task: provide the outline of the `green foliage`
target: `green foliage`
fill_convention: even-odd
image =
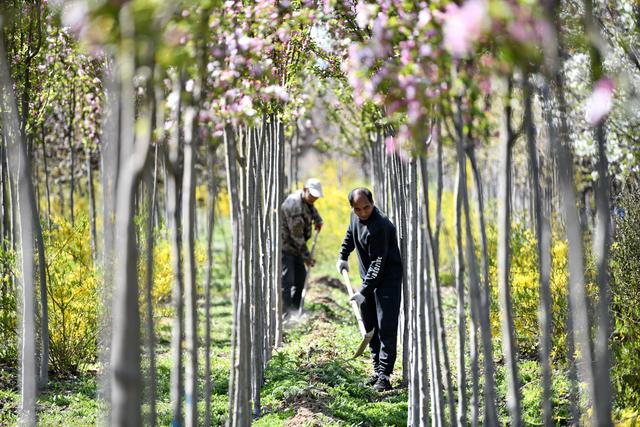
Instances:
[[[98,277],[92,261],[89,234],[89,223],[86,217],[81,217],[72,225],[64,219],[56,217],[54,227],[45,233],[47,268],[50,347],[50,362],[53,370],[60,373],[77,373],[94,361],[97,353],[98,319]]]
[[[542,425],[542,413],[543,389],[540,365],[536,360],[522,360],[518,366],[521,388],[521,403],[523,423],[528,426]],[[564,370],[560,369],[552,371],[552,401],[554,425],[567,425],[570,417],[569,380]],[[496,383],[498,398],[498,411],[503,424],[508,424],[509,416],[506,404],[507,382],[504,365],[498,367],[496,374]]]
[[[17,318],[16,291],[13,281],[14,269],[16,260],[15,256],[15,252],[9,249],[5,251],[0,246],[0,363],[14,363],[17,359],[16,333],[17,329]]]
[[[621,408],[640,408],[640,262],[640,199],[640,194],[630,192],[623,196],[619,207],[623,210],[616,219],[616,227],[615,240],[611,248],[611,259],[610,263],[611,279],[611,311],[614,323],[611,345],[613,359],[612,378],[613,388],[616,394],[616,405]]]
[[[286,345],[275,353],[265,374],[266,382],[262,396],[267,419],[293,408],[295,412],[295,422],[312,426],[340,425],[397,426],[406,425],[407,398],[406,389],[399,387],[385,395],[380,395],[362,383],[368,374],[370,363],[368,358],[351,359],[350,355],[360,342],[354,319],[348,309],[346,294],[337,289],[322,288],[320,298],[315,299],[315,304],[304,305],[308,310],[309,319],[286,332]],[[396,366],[396,373],[401,373],[400,360]],[[282,425],[281,420],[272,423],[260,425]],[[314,283],[314,291],[318,291],[319,283]],[[332,309],[322,309],[323,305],[331,305]],[[326,317],[329,312],[334,313],[335,317]],[[392,384],[397,381],[392,377]]]
[[[537,254],[535,234],[523,224],[514,223],[511,232],[511,266],[510,270],[511,292],[516,338],[520,355],[526,358],[537,358],[540,333],[538,318],[539,298],[539,274],[537,266]],[[552,359],[559,360],[566,358],[566,329],[565,324],[567,313],[567,262],[568,246],[565,240],[554,239],[552,243],[552,254],[551,283],[553,327],[551,355]],[[500,310],[498,304],[497,273],[497,232],[495,227],[490,226],[487,231],[487,240],[489,256],[491,289],[491,321],[494,336],[500,336]]]

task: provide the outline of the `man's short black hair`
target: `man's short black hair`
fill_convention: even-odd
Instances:
[[[354,189],[349,193],[348,198],[350,205],[353,206],[354,199],[357,194],[364,194],[372,205],[373,203],[373,199],[371,191],[368,188],[364,187],[358,187]]]

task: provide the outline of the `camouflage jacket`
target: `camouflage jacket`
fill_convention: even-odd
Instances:
[[[322,224],[323,221],[315,207],[305,202],[303,198],[303,190],[298,190],[287,197],[281,206],[282,217],[281,224],[282,251],[293,255],[300,256],[304,259],[309,259],[310,255],[307,245],[307,240],[311,239],[312,231],[312,224]]]

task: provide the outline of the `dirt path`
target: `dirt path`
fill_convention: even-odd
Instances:
[[[284,426],[371,425],[404,425],[406,414],[406,388],[398,387],[381,395],[363,383],[371,373],[368,352],[357,360],[351,357],[361,339],[343,286],[338,279],[325,276],[311,280],[305,303],[305,312],[301,319],[288,322],[285,335],[285,345],[278,352],[268,372],[265,390],[282,395],[277,404],[264,408],[268,411],[292,413],[290,417],[282,421]],[[391,382],[398,386],[401,378],[395,376]],[[292,371],[287,375],[283,374],[287,368]],[[402,370],[397,366],[396,373]]]

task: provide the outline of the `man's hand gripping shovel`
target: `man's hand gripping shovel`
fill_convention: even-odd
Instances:
[[[355,358],[361,355],[373,337],[374,332],[373,328],[371,331],[367,332],[364,325],[361,314],[360,308],[358,304],[355,300],[350,300],[351,306],[358,323],[359,331],[363,338],[360,344],[353,357]],[[347,270],[343,269],[341,272],[344,279],[347,290],[350,298],[353,297],[354,293],[352,286],[350,282]]]

